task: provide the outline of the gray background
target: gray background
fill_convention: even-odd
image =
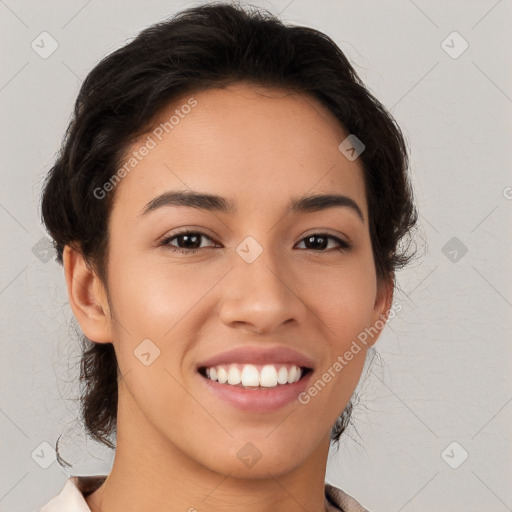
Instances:
[[[388,325],[377,346],[381,357],[361,385],[361,402],[353,417],[356,427],[349,430],[337,452],[330,455],[326,479],[362,501],[371,511],[512,511],[511,422],[512,418],[511,325],[512,293],[510,263],[512,204],[511,145],[512,81],[510,64],[512,1],[359,1],[254,0],[290,22],[312,26],[326,32],[340,45],[372,91],[393,113],[407,137],[411,152],[411,171],[421,218],[418,241],[421,257],[398,275],[401,290],[395,297],[404,309]],[[0,78],[1,141],[0,222],[2,234],[0,288],[1,380],[0,426],[1,432],[0,511],[33,511],[61,490],[69,474],[107,473],[114,455],[85,439],[76,423],[79,355],[62,270],[51,258],[38,210],[42,181],[57,153],[81,81],[97,62],[148,25],[198,2],[44,1],[0,0],[1,73]],[[56,51],[44,60],[30,45],[45,30],[59,43]],[[54,460],[53,445],[61,433],[61,455],[75,466],[66,473]]]

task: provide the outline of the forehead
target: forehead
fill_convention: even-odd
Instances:
[[[148,201],[165,191],[190,189],[230,198],[237,204],[242,203],[249,209],[284,205],[290,198],[316,192],[336,192],[348,195],[358,202],[362,210],[366,209],[363,172],[359,160],[350,161],[337,149],[348,133],[328,109],[311,96],[278,89],[270,89],[246,83],[237,83],[222,89],[211,89],[183,96],[164,108],[154,122],[154,127],[129,147],[123,163],[127,171],[116,187],[114,209],[121,203],[124,211],[136,209],[138,215]]]

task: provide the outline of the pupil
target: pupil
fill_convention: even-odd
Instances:
[[[314,247],[315,245],[318,247],[315,247],[319,249],[318,245],[322,246],[320,248],[326,248],[325,247],[326,238],[322,236],[311,236],[306,240],[309,242],[314,241],[312,240],[317,239],[321,241],[320,244],[313,244]]]
[[[187,240],[195,239],[195,244],[192,246],[195,248],[199,247],[198,246],[197,242],[199,238],[197,235],[182,235],[184,242],[185,240],[185,245],[187,245]]]

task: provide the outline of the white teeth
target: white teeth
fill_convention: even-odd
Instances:
[[[278,385],[291,384],[298,381],[302,377],[302,372],[301,368],[295,365],[265,365],[259,370],[254,364],[248,364],[242,365],[232,364],[230,365],[211,367],[206,369],[206,376],[210,379],[218,382],[222,384],[237,385],[241,385],[245,387],[274,387]]]
[[[275,367],[271,365],[267,365],[262,368],[260,379],[260,385],[263,387],[273,387],[277,385],[277,372]]]
[[[219,383],[226,383],[228,379],[227,373],[225,369],[222,367],[221,367],[217,369],[217,379]]]
[[[240,372],[235,366],[231,366],[229,369],[228,374],[228,381],[227,379],[228,384],[232,385],[236,385],[240,383],[241,381],[241,376]]]
[[[213,380],[217,380],[217,372],[216,368],[213,367],[209,369],[208,373],[208,377]]]
[[[241,373],[241,382],[243,386],[259,386],[259,373],[257,369],[254,365],[245,365]]]
[[[288,372],[287,378],[287,382],[290,383],[292,383],[299,379],[297,378],[297,369],[299,373],[299,377],[300,379],[300,369],[299,371],[297,367],[292,367]]]
[[[288,372],[286,368],[285,367],[281,367],[277,373],[277,382],[280,384],[286,384],[288,381]]]

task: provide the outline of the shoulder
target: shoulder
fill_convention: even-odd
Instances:
[[[68,479],[62,490],[47,503],[35,512],[91,512],[84,498],[95,490],[102,484],[107,475],[99,475],[97,476],[73,476]]]
[[[348,512],[370,512],[360,504],[360,503],[340,489],[330,484],[325,483],[325,495],[329,507],[327,511],[332,512],[339,511]]]
[[[106,475],[99,475],[95,476],[78,476],[70,477],[61,491],[36,512],[91,512],[84,498],[93,492],[104,482]],[[330,512],[342,511],[343,512],[369,512],[360,503],[340,489],[330,484],[325,483],[325,491],[327,510]]]

